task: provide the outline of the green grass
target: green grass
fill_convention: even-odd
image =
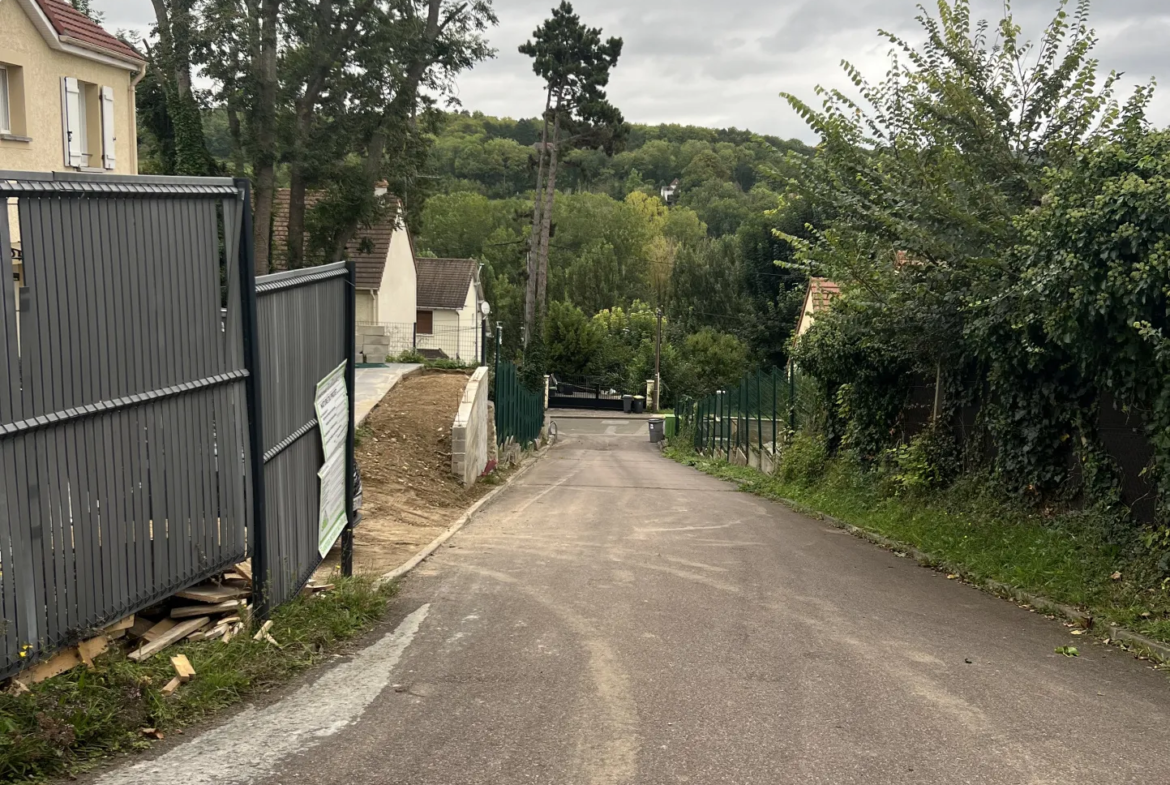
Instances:
[[[830,460],[823,474],[814,481],[788,480],[699,455],[676,444],[666,449],[667,456],[717,477],[738,482],[741,490],[776,500],[788,500],[925,552],[943,567],[977,583],[991,580],[1064,604],[1077,606],[1093,616],[1098,629],[1114,622],[1158,640],[1170,642],[1170,584],[1158,556],[1142,546],[1138,526],[1101,510],[1033,510],[997,494],[992,483],[970,477],[947,489],[912,497],[888,495],[877,472],[865,472],[844,459]]]
[[[226,645],[218,640],[173,645],[141,664],[130,662],[120,650],[96,658],[93,671],[82,667],[32,686],[31,692],[18,696],[0,694],[0,782],[22,781],[75,772],[103,757],[151,746],[139,730],[152,727],[166,734],[201,720],[249,696],[271,689],[327,657],[344,643],[371,628],[384,613],[394,586],[374,587],[371,577],[338,578],[332,591],[294,599],[274,612],[271,632],[281,649],[242,633]],[[186,654],[198,675],[167,698],[159,691],[174,676],[170,656]]]

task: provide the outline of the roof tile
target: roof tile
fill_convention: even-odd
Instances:
[[[128,58],[140,63],[145,62],[144,57],[132,47],[108,32],[87,16],[61,0],[35,0],[56,31],[58,35],[73,38],[83,43],[122,58]]]
[[[478,262],[470,259],[444,259],[421,257],[416,257],[415,262],[417,273],[417,308],[461,309],[465,304],[469,287],[473,282]]]

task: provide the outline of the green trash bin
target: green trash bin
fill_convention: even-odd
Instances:
[[[677,415],[671,414],[663,415],[665,430],[665,434],[667,438],[671,438],[677,436],[678,420]]]

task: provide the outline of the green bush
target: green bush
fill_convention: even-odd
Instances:
[[[828,459],[828,451],[822,439],[814,435],[799,433],[784,447],[778,472],[779,478],[786,483],[794,483],[806,485],[814,483],[824,475]]]
[[[410,349],[404,351],[397,355],[386,358],[388,362],[398,363],[421,364],[426,362],[425,358],[414,349]]]
[[[959,469],[955,439],[942,428],[931,427],[913,438],[908,444],[900,445],[887,451],[884,468],[883,484],[888,492],[897,495],[922,493],[945,486],[957,476]]]

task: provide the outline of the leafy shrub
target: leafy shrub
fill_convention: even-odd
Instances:
[[[785,447],[782,454],[778,474],[782,482],[788,483],[811,484],[823,476],[827,466],[828,452],[824,441],[816,436],[798,432]]]
[[[421,364],[425,363],[426,359],[414,349],[410,349],[404,351],[397,355],[386,358],[388,362],[398,363]]]
[[[942,487],[950,483],[959,472],[959,463],[954,438],[942,428],[931,427],[913,438],[908,444],[899,445],[886,453],[884,485],[893,495],[921,493]]]

